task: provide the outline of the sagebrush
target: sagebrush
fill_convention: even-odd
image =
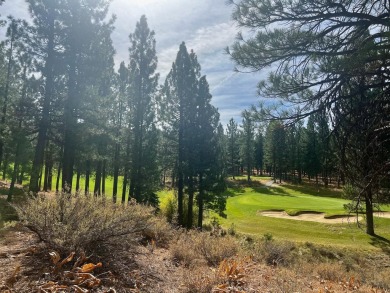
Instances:
[[[37,233],[40,239],[61,252],[80,251],[89,251],[110,243],[128,244],[136,240],[140,237],[142,231],[149,227],[153,212],[152,208],[136,204],[127,205],[115,204],[103,197],[89,196],[61,193],[59,193],[54,196],[40,196],[28,199],[24,204],[16,207],[17,212],[20,219],[28,228]]]
[[[188,232],[184,232],[180,235],[175,243],[171,244],[170,248],[172,257],[176,260],[181,262],[186,266],[190,266],[195,263],[204,262],[209,265],[216,266],[223,260],[232,257],[237,253],[239,248],[237,242],[233,237],[227,236],[223,237],[211,236],[207,233],[195,231]]]

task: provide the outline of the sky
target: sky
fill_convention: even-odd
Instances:
[[[116,52],[115,61],[117,66],[122,61],[128,62],[129,33],[134,32],[136,23],[142,15],[146,15],[150,29],[154,30],[156,34],[156,46],[159,64],[157,71],[161,74],[160,83],[163,83],[175,59],[181,42],[185,42],[188,50],[193,49],[197,56],[202,69],[201,73],[207,77],[213,97],[212,104],[217,107],[221,116],[221,123],[225,126],[232,117],[240,124],[241,120],[240,116],[242,111],[259,102],[259,98],[256,94],[256,86],[262,74],[240,73],[234,73],[234,63],[225,52],[225,48],[232,45],[237,34],[240,30],[231,18],[232,7],[226,5],[226,0],[112,0],[110,8],[110,14],[116,14],[115,31],[111,34]],[[11,14],[16,17],[28,19],[27,5],[24,0],[7,0],[0,8],[0,13],[3,17]]]

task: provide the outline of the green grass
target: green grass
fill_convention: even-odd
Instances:
[[[260,215],[259,211],[270,210],[286,211],[291,215],[306,211],[321,212],[327,216],[346,215],[343,205],[351,201],[340,198],[342,194],[341,190],[321,188],[310,184],[297,185],[285,184],[266,187],[262,184],[270,181],[271,177],[253,177],[249,187],[245,177],[242,176],[233,181],[229,180],[229,187],[226,193],[228,197],[227,201],[226,218],[218,217],[219,221],[224,228],[229,228],[233,223],[237,232],[260,237],[267,233],[271,233],[275,239],[288,240],[296,242],[310,242],[325,245],[330,245],[362,250],[368,250],[379,248],[390,252],[390,219],[375,218],[376,233],[382,237],[372,237],[365,234],[364,227],[360,228],[352,222],[343,224],[329,224],[305,221],[273,218]],[[164,201],[173,191],[165,190],[159,192],[160,202]],[[383,206],[382,210],[389,210],[389,206]],[[217,215],[211,212],[212,217]]]
[[[383,246],[383,241],[389,246],[385,240],[390,238],[390,219],[375,218],[376,233],[387,239],[382,241],[366,235],[362,229],[358,228],[356,224],[328,224],[312,222],[273,218],[259,215],[259,211],[270,210],[276,210],[285,211],[291,215],[298,214],[305,211],[322,212],[329,216],[341,215],[346,214],[343,205],[350,201],[336,197],[340,195],[340,191],[327,189],[318,189],[309,185],[300,186],[299,185],[285,185],[266,187],[259,186],[253,187],[235,188],[230,188],[227,192],[229,196],[227,203],[226,218],[219,218],[221,224],[225,227],[229,227],[234,223],[237,231],[247,234],[261,236],[266,233],[270,233],[276,238],[301,242],[311,242],[321,244],[328,244],[358,248],[368,249],[376,246]],[[389,207],[383,207],[385,211]]]

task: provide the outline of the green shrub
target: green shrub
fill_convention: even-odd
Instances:
[[[130,243],[138,239],[143,231],[150,225],[153,210],[151,208],[135,204],[133,205],[123,205],[115,204],[103,197],[73,195],[60,193],[55,196],[40,196],[35,198],[31,198],[24,204],[16,207],[19,217],[26,226],[37,234],[41,240],[47,243],[53,248],[61,252],[82,251],[90,251],[105,245],[119,243]]]
[[[173,223],[176,221],[177,213],[177,200],[174,194],[172,193],[168,195],[167,195],[165,199],[160,204],[160,211],[161,213],[166,219],[169,223]]]
[[[178,205],[177,201],[177,197],[172,193],[166,195],[160,204],[160,213],[166,218],[168,222],[173,224],[177,224]],[[185,226],[187,225],[188,217],[188,197],[183,198],[183,225]],[[197,224],[198,213],[199,209],[194,201],[193,210],[193,215],[192,219],[193,225]]]

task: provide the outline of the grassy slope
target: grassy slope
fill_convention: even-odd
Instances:
[[[282,219],[272,218],[259,215],[258,211],[267,210],[284,210],[291,214],[301,211],[312,211],[323,212],[329,215],[337,215],[344,214],[343,204],[348,203],[348,201],[338,198],[340,191],[335,191],[323,189],[318,190],[310,186],[304,186],[283,185],[271,187],[237,188],[227,190],[230,196],[227,202],[226,219],[220,218],[221,224],[226,227],[234,224],[237,231],[254,235],[262,235],[266,233],[270,233],[276,238],[303,242],[307,241],[322,244],[329,244],[366,249],[373,248],[372,243],[376,246],[384,245],[383,241],[371,237],[367,235],[353,223],[349,224],[330,224]],[[390,239],[390,219],[383,219],[375,218],[376,232],[384,238]]]

